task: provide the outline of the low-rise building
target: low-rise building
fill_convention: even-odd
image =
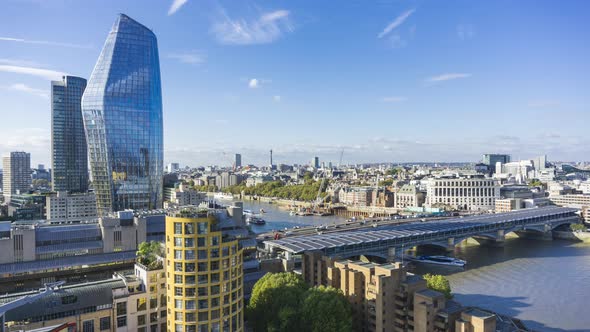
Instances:
[[[509,212],[515,210],[521,209],[523,204],[522,200],[518,198],[507,198],[503,199],[496,199],[495,202],[495,212],[500,213],[505,212]]]
[[[404,209],[410,207],[420,207],[424,204],[425,196],[423,192],[419,190],[415,185],[408,184],[404,185],[395,192],[394,207],[400,209]]]
[[[168,188],[164,188],[164,201],[178,206],[198,205],[206,200],[206,194],[198,191],[183,183],[176,187]]]
[[[167,331],[166,324],[166,289],[164,269],[150,270],[140,264],[136,264],[133,271],[117,273],[112,278],[98,281],[63,286],[58,290],[49,295],[32,302],[24,304],[5,313],[6,331],[27,331],[44,328],[65,325],[72,327],[77,331],[114,331],[129,332],[134,331],[145,332],[149,331],[162,332]],[[39,290],[27,292],[6,294],[0,297],[0,305],[28,296],[40,294]]]
[[[48,220],[68,222],[73,221],[77,222],[85,220],[97,219],[96,196],[94,193],[81,193],[69,194],[65,192],[57,192],[57,193],[46,196],[46,214]]]

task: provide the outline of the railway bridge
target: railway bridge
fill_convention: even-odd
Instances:
[[[319,251],[328,256],[340,258],[345,258],[362,255],[370,255],[392,260],[399,254],[406,249],[422,245],[431,245],[440,246],[450,250],[459,243],[468,238],[473,238],[481,243],[502,244],[507,233],[514,232],[519,235],[536,234],[550,239],[552,230],[564,224],[578,223],[580,219],[577,213],[577,209],[553,206],[545,207],[520,210],[505,213],[489,214],[425,222],[418,222],[400,225],[383,226],[368,230],[346,231],[306,236],[296,236],[275,240],[264,241],[265,250],[272,255],[282,254],[287,260],[293,260],[294,256],[302,254],[308,251]]]

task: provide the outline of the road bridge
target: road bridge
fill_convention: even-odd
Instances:
[[[405,249],[421,245],[434,245],[452,249],[455,245],[468,238],[474,238],[480,242],[503,242],[506,234],[514,231],[518,234],[533,233],[547,236],[554,229],[564,224],[579,223],[579,217],[576,213],[578,209],[551,206],[546,207],[520,210],[504,213],[481,215],[426,222],[418,222],[400,225],[376,227],[370,230],[347,231],[316,235],[287,237],[279,240],[270,240],[264,241],[265,249],[272,254],[277,254],[282,252],[288,261],[293,255],[301,254],[307,251],[321,251],[324,255],[343,258],[361,255],[370,255],[382,257],[390,260]]]

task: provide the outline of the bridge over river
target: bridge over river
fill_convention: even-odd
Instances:
[[[306,236],[298,236],[288,237],[278,240],[270,240],[264,241],[265,249],[272,254],[283,253],[287,261],[296,255],[309,251],[319,251],[328,256],[343,258],[361,255],[372,255],[391,260],[398,254],[405,249],[421,245],[433,245],[451,249],[457,244],[468,238],[473,238],[482,243],[503,243],[506,234],[514,232],[519,235],[532,234],[550,238],[552,230],[562,225],[580,222],[577,213],[577,209],[553,206],[520,210],[504,213],[488,214],[436,221],[418,222],[400,225],[382,226],[368,230],[346,231]]]

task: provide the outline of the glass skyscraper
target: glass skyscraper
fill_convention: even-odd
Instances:
[[[140,210],[162,208],[163,151],[162,104],[159,61],[156,35],[152,31],[124,14],[120,14],[108,36],[90,79],[82,100],[82,110],[86,133],[93,184],[97,199],[98,214],[102,215],[126,209]]]
[[[88,191],[88,165],[87,146],[83,120],[82,121],[81,101],[87,82],[83,78],[71,76],[64,76],[62,81],[51,81],[52,129],[51,143],[52,149],[52,187],[54,191],[83,192]]]

